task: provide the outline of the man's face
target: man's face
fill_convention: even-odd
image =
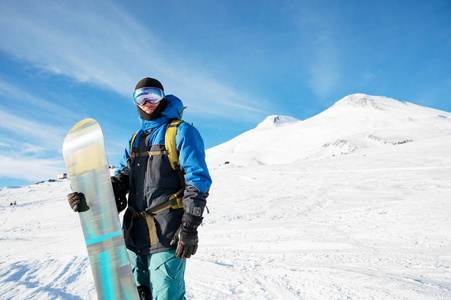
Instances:
[[[152,103],[148,101],[147,101],[142,105],[138,105],[145,113],[150,114],[156,109],[159,104],[159,102],[157,103]]]

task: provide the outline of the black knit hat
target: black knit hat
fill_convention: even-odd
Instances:
[[[146,87],[154,87],[159,88],[164,91],[163,85],[156,79],[147,77],[139,81],[135,88],[135,90]]]

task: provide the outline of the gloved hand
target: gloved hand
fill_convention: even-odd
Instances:
[[[111,177],[111,180],[117,208],[118,212],[120,212],[124,210],[127,206],[127,200],[126,196],[127,192],[127,186],[120,181],[120,180],[115,177]]]
[[[141,285],[137,287],[139,296],[141,300],[150,300],[152,299],[152,295],[150,289],[145,285]]]
[[[198,246],[198,235],[197,228],[202,222],[203,218],[184,213],[182,220],[182,224],[176,232],[170,244],[171,246],[177,245],[176,252],[175,251],[176,256],[182,259],[189,258],[196,253]]]
[[[125,194],[120,194],[122,195],[115,195],[115,199],[118,212],[119,213],[124,210],[127,206],[127,199]]]
[[[84,212],[90,209],[90,208],[87,204],[85,196],[83,193],[74,192],[67,195],[68,200],[71,207],[74,212]]]

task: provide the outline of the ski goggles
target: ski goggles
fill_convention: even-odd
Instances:
[[[136,90],[133,94],[133,100],[136,105],[143,105],[147,100],[151,103],[157,103],[163,99],[165,95],[163,90],[158,88],[150,87],[145,87],[147,88],[143,88]]]

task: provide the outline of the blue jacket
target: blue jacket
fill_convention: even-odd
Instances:
[[[169,244],[180,224],[184,212],[200,217],[202,216],[212,181],[205,160],[205,152],[203,140],[196,128],[184,121],[178,128],[176,138],[176,145],[179,152],[179,159],[185,182],[185,189],[183,199],[183,209],[170,209],[157,213],[154,217],[158,238],[158,244],[150,246],[149,232],[144,218],[132,218],[132,213],[128,209],[124,215],[123,229],[125,233],[134,222],[126,241],[127,248],[140,255],[150,254],[169,250],[175,248]],[[114,176],[121,182],[127,186],[129,194],[128,199],[128,206],[138,213],[145,211],[166,202],[170,196],[182,187],[179,175],[171,169],[167,156],[144,156],[130,159],[130,149],[127,147],[119,168]],[[164,150],[165,143],[164,139],[167,126],[171,120],[180,118],[183,107],[182,101],[173,95],[166,95],[167,106],[158,119],[150,121],[141,119],[141,127],[134,141],[133,152],[159,151]]]

